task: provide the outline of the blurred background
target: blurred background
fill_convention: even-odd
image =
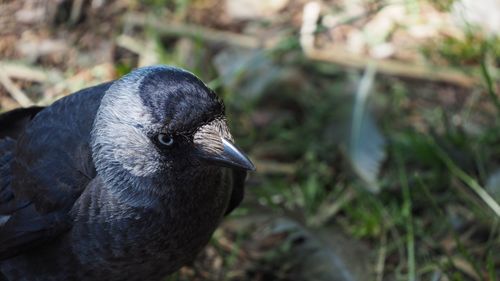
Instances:
[[[195,262],[166,280],[301,280],[338,281],[371,280],[500,280],[500,38],[500,0],[330,0],[317,1],[295,0],[136,0],[116,1],[94,0],[0,0],[0,111],[36,104],[45,105],[76,90],[120,77],[136,67],[160,63],[180,66],[194,72],[224,99],[235,139],[256,163],[257,172],[249,176],[245,202],[216,232],[211,243]]]

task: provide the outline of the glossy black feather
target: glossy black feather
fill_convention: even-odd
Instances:
[[[95,174],[87,145],[91,124],[101,98],[109,84],[105,84],[83,90],[45,109],[40,108],[23,109],[1,115],[0,119],[18,127],[9,126],[9,132],[18,132],[12,137],[18,137],[17,143],[11,138],[0,139],[0,173],[2,177],[0,181],[0,215],[9,216],[8,220],[0,227],[0,260],[14,256],[25,250],[51,239],[70,227],[67,213],[86,185]],[[79,114],[86,114],[87,118],[74,118]],[[80,107],[80,112],[69,112]],[[34,116],[34,120],[26,120]]]
[[[66,213],[62,212],[57,212],[41,215],[37,212],[32,204],[28,204],[23,206],[19,206],[8,221],[2,227],[2,231],[0,231],[0,241],[1,245],[0,256],[0,260],[6,259],[16,256],[24,251],[36,249],[36,247],[54,239],[63,232],[68,230],[71,226],[70,219]]]
[[[245,188],[244,190],[246,175],[247,177],[247,172],[242,170],[234,169],[232,171],[232,176],[233,184],[231,196],[228,206],[226,210],[225,215],[229,215],[234,209],[240,205],[244,197]]]
[[[17,147],[14,160],[11,167],[13,176],[12,185],[15,194],[32,202],[37,210],[44,213],[60,210],[68,211],[95,173],[90,154],[89,141],[93,121],[101,100],[110,83],[85,89],[58,101],[37,114],[17,141]]]
[[[23,132],[25,127],[37,113],[41,111],[45,107],[39,107],[35,106],[33,107],[25,108],[21,108],[6,112],[0,115],[0,139],[7,138],[16,138]]]

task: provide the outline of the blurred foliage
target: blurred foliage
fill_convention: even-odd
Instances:
[[[423,53],[429,57],[433,58],[435,52],[442,59],[456,66],[473,65],[478,65],[483,60],[485,56],[490,56],[495,59],[494,63],[499,66],[500,62],[500,38],[496,37],[490,38],[486,38],[482,33],[473,33],[472,31],[466,33],[464,38],[459,38],[446,36],[441,40],[433,43],[422,49]]]
[[[497,280],[500,268],[500,220],[494,209],[499,194],[498,173],[500,166],[500,112],[499,91],[500,39],[472,29],[467,30],[462,37],[435,32],[438,36],[411,48],[399,38],[402,29],[412,29],[402,24],[394,25],[379,43],[401,45],[406,56],[403,65],[417,63],[422,54],[426,64],[453,67],[470,76],[476,75],[482,79],[468,88],[428,79],[405,78],[375,70],[353,68],[334,63],[309,59],[301,47],[299,14],[305,1],[297,1],[283,9],[286,15],[261,19],[229,20],[216,8],[222,1],[150,0],[131,2],[128,12],[139,12],[161,22],[167,18],[173,23],[186,23],[194,26],[226,29],[228,38],[245,32],[278,38],[276,44],[265,48],[244,48],[221,42],[213,42],[200,35],[193,36],[169,34],[151,26],[132,27],[120,24],[107,39],[121,33],[136,39],[139,48],[131,50],[122,44],[114,47],[112,66],[117,77],[140,65],[141,59],[151,55],[154,62],[185,67],[200,77],[223,98],[234,137],[257,164],[258,171],[249,178],[245,203],[232,218],[243,219],[262,212],[291,219],[307,232],[330,232],[332,226],[367,245],[369,253],[365,253],[381,280]],[[241,267],[246,248],[257,247],[245,245],[257,231],[253,228],[232,236],[216,235],[210,249],[218,254],[225,269],[213,278],[186,279],[181,271],[170,280],[294,280],[289,260],[282,257],[288,253],[298,256],[294,239],[276,238],[275,248],[260,254],[253,265],[237,269],[247,271],[232,278],[230,266]],[[366,14],[341,14],[338,25],[327,24],[332,14],[321,15],[318,20],[318,44],[337,46],[350,38],[348,31],[364,31],[362,25],[372,22],[377,13],[393,3],[389,1],[357,1],[368,7]],[[403,1],[401,19],[415,18],[429,10],[429,4],[448,12],[454,1],[422,1]],[[321,1],[330,13],[342,13],[343,1]],[[227,250],[220,239],[232,239],[232,250]],[[63,69],[72,74],[78,68],[65,65]],[[37,59],[37,63],[51,65],[48,59]],[[324,248],[324,237],[319,239],[318,248]],[[72,27],[76,33],[86,25]],[[396,51],[391,60],[398,59]],[[61,60],[68,64],[74,60]]]

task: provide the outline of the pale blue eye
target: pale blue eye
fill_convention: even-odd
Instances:
[[[174,138],[170,135],[164,134],[160,134],[159,133],[158,138],[159,143],[165,146],[171,146],[174,142]]]

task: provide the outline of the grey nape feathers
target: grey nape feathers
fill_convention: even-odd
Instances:
[[[192,260],[208,241],[221,219],[239,205],[243,197],[246,170],[254,170],[253,164],[235,145],[226,123],[223,102],[202,82],[191,73],[174,67],[153,66],[138,69],[118,80],[85,89],[61,99],[50,106],[19,109],[0,115],[0,280],[159,280]]]

